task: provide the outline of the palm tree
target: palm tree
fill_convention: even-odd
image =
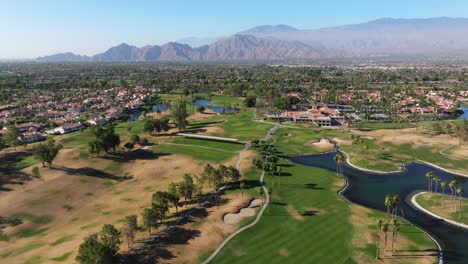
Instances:
[[[428,180],[428,192],[431,192],[432,190],[431,185],[431,181],[433,176],[433,172],[431,171],[430,171],[426,173],[426,177]]]
[[[392,235],[392,256],[395,252],[395,250],[394,246],[396,242],[397,238],[397,234],[400,229],[400,224],[397,219],[393,219],[392,224],[392,230],[393,234]]]
[[[387,195],[385,198],[385,202],[384,203],[387,208],[387,222],[389,221],[390,209],[392,205],[392,197],[391,195]]]
[[[334,160],[336,164],[336,170],[338,175],[343,175],[343,171],[344,155],[340,152],[339,152],[334,156]]]
[[[397,215],[397,211],[399,202],[399,195],[397,194],[395,194],[392,198],[393,213],[394,217]]]
[[[441,181],[439,177],[437,176],[436,175],[433,179],[433,181],[435,184],[435,191],[434,191],[436,196],[435,197],[436,202],[437,200],[437,187],[440,181]]]
[[[445,192],[445,188],[447,184],[447,182],[444,181],[440,182],[440,184],[443,192],[443,196],[441,198],[441,206],[443,209],[443,200],[445,196],[444,197]]]
[[[383,222],[382,220],[378,220],[376,224],[377,226],[377,240],[376,255],[376,259],[380,258],[379,257],[379,251],[380,237],[380,233],[382,230]]]
[[[449,184],[449,188],[450,188],[452,193],[451,196],[451,206],[453,212],[453,203],[456,189],[457,185],[457,181],[456,180],[452,180]]]
[[[384,223],[382,226],[382,230],[384,233],[384,248],[383,253],[384,251],[384,256],[385,256],[387,241],[387,233],[389,230],[389,225],[388,223]]]
[[[463,192],[464,192],[462,187],[458,187],[456,190],[456,192],[459,196],[459,220],[461,217],[461,207],[462,205],[461,200]]]
[[[435,192],[437,195],[437,187],[439,183],[441,180],[440,178],[436,176],[436,177],[433,178],[433,180],[435,184]]]
[[[281,172],[281,168],[280,166],[276,166],[275,170],[277,175],[278,181],[278,188],[280,185],[280,180]]]

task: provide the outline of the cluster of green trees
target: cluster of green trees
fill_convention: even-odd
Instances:
[[[221,164],[218,168],[215,168],[209,164],[204,167],[204,171],[201,176],[197,178],[203,186],[206,181],[211,188],[212,186],[215,196],[215,202],[218,207],[218,200],[219,192],[223,186],[224,186],[228,183],[234,184],[238,185],[241,177],[241,175],[237,168],[233,166],[227,167]]]
[[[0,150],[4,147],[13,147],[16,152],[16,147],[20,146],[21,144],[20,134],[18,130],[15,125],[9,125],[6,127],[6,131],[1,138],[0,143]]]
[[[172,114],[174,119],[175,124],[179,131],[181,131],[187,127],[188,125],[187,116],[188,118],[187,105],[187,104],[185,100],[181,100],[176,106],[174,109]]]
[[[76,258],[77,261],[82,264],[108,264],[115,263],[117,253],[122,242],[121,239],[121,232],[114,226],[109,224],[105,224],[99,233],[93,234],[85,238],[81,245],[79,247],[78,254]]]
[[[387,208],[387,215],[386,220],[378,220],[376,225],[377,227],[377,238],[376,259],[380,258],[380,245],[381,233],[385,234],[384,235],[383,256],[385,257],[387,249],[388,237],[388,233],[391,232],[392,236],[391,251],[393,256],[395,252],[395,244],[397,243],[398,233],[400,230],[400,224],[397,218],[398,210],[398,205],[400,201],[399,195],[398,194],[394,195],[387,195],[385,198],[385,205]]]
[[[88,142],[88,150],[90,154],[99,154],[103,152],[107,152],[107,153],[111,151],[115,152],[117,148],[120,144],[120,137],[115,131],[115,126],[111,121],[109,123],[103,126],[100,125],[91,127],[91,132],[95,137],[94,141]]]
[[[144,125],[144,131],[150,134],[152,134],[156,132],[159,135],[160,132],[163,132],[168,133],[166,132],[170,130],[169,118],[165,117],[161,119],[146,119]]]
[[[35,146],[34,145],[33,151],[34,157],[41,162],[43,167],[45,167],[46,162],[49,166],[49,168],[52,168],[52,163],[53,161],[56,157],[59,152],[59,151],[63,146],[60,144],[56,144],[54,139],[50,139],[45,143],[41,143]]]
[[[459,145],[463,145],[468,143],[468,123],[467,119],[464,119],[463,122],[446,122],[445,124],[438,121],[433,122],[432,125],[432,130],[433,130],[435,134],[444,134],[453,135],[457,137],[459,142]]]

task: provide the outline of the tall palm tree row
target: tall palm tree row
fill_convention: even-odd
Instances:
[[[431,171],[430,171],[426,173],[426,177],[428,181],[428,192],[432,192],[432,187],[431,185],[433,176],[433,172]]]
[[[459,196],[459,208],[458,210],[459,214],[458,218],[460,219],[461,217],[462,201],[461,203],[462,197],[462,193],[463,195],[464,191],[462,187],[458,187],[456,190],[456,192]]]
[[[444,207],[443,204],[443,200],[445,192],[445,189],[447,185],[447,182],[443,181],[441,182],[440,183],[442,190],[442,195],[443,193],[441,200],[441,205],[442,209]]]
[[[449,184],[449,187],[451,191],[451,208],[453,212],[454,209],[453,208],[455,193],[456,195],[456,190],[458,182],[456,180],[452,180]]]

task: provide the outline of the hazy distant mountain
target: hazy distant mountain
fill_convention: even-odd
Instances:
[[[260,26],[257,26],[247,30],[239,32],[236,34],[245,35],[257,35],[270,34],[286,32],[292,32],[297,31],[299,30],[295,28],[287,25],[264,25]]]
[[[208,46],[206,52],[203,53],[203,59],[211,61],[220,60],[266,60],[312,58],[320,58],[328,56],[327,51],[323,50],[315,49],[301,42],[282,40],[269,37],[270,38],[257,37],[250,35],[241,35],[237,34],[232,37],[218,41]]]
[[[271,37],[257,37],[250,35],[235,35],[233,36],[219,40],[212,44],[203,46],[198,48],[193,48],[188,45],[174,42],[170,42],[160,46],[147,46],[140,48],[123,43],[117,46],[111,48],[104,52],[91,57],[87,57],[86,61],[107,62],[143,62],[166,61],[211,61],[234,60],[260,60],[283,59],[318,58],[329,56],[326,51],[313,48],[300,42],[276,39]],[[65,56],[61,54],[38,58],[38,61],[47,61],[51,62],[64,61],[84,61],[82,56],[72,54]]]
[[[40,57],[36,59],[37,61],[52,62],[60,62],[71,61],[78,62],[89,61],[90,59],[90,57],[86,56],[76,55],[72,53],[68,52],[70,53],[61,53],[43,57]]]
[[[256,27],[226,38],[220,39],[207,45],[196,47],[181,43],[172,42],[159,46],[146,46],[140,48],[123,43],[100,54],[90,57],[64,53],[39,58],[36,60],[53,62],[64,61],[120,61],[124,62],[151,61],[201,61],[299,59],[356,57],[383,56],[408,56],[419,55],[428,57],[442,55],[454,55],[468,57],[468,19],[462,18],[441,18],[423,19],[400,19],[384,18],[364,23],[311,30],[300,30],[284,25]]]
[[[188,45],[195,48],[210,44],[219,40],[222,37],[211,37],[213,38],[205,37],[186,37],[188,38],[184,38],[176,40],[175,42]]]
[[[425,55],[429,56],[433,55],[454,54],[468,55],[468,19],[460,18],[440,18],[418,19],[398,19],[384,18],[365,23],[312,30],[302,30],[291,32],[283,32],[268,34],[271,36],[281,39],[299,41],[312,46],[323,46],[328,49],[339,50],[346,50],[349,56],[372,56],[377,55],[381,56],[400,55]]]

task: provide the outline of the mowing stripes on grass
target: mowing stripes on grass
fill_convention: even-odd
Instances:
[[[41,247],[45,245],[44,243],[32,243],[15,250],[3,253],[0,254],[0,258],[14,257],[22,254],[36,249]]]
[[[55,246],[69,241],[74,240],[72,239],[76,236],[74,235],[66,235],[58,239],[50,244],[51,246]]]
[[[62,262],[67,260],[69,256],[74,252],[73,251],[65,253],[60,256],[50,259],[51,260],[58,262]]]
[[[33,256],[24,262],[23,264],[38,264],[43,263],[43,259],[42,256],[38,255],[35,255]]]
[[[49,217],[45,216],[35,216],[30,214],[24,213],[17,213],[10,217],[25,221],[26,220],[31,222],[35,224],[45,224],[50,222],[51,221]]]
[[[21,238],[25,238],[34,236],[45,235],[44,233],[49,229],[47,228],[43,228],[39,229],[25,229],[18,231],[15,235],[16,237]]]

